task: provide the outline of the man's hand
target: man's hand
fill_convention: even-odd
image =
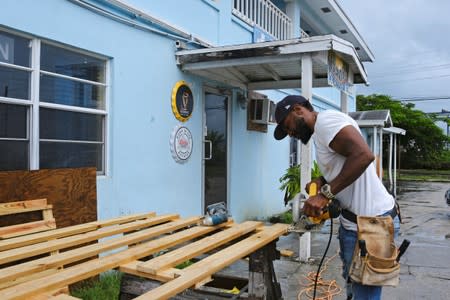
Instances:
[[[318,194],[309,198],[308,198],[304,204],[303,211],[306,216],[310,216],[315,217],[319,216],[322,214],[323,210],[327,205],[329,203],[329,199],[328,199],[324,196],[322,194]]]
[[[316,183],[317,189],[317,191],[319,191],[321,187],[324,183],[322,179],[321,178],[317,178],[313,180],[306,184],[305,189],[305,190],[309,195],[310,191],[310,187],[312,183]]]

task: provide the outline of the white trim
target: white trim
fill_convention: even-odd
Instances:
[[[103,141],[98,141],[80,140],[70,140],[52,139],[40,139],[40,142],[65,143],[83,144],[103,144]]]
[[[29,100],[20,99],[16,98],[2,97],[0,95],[0,103],[11,104],[17,105],[30,106],[32,105],[32,102]]]
[[[106,87],[106,85],[105,83],[97,82],[89,80],[79,78],[51,72],[40,70],[40,73],[46,75],[50,76],[57,77],[74,81],[90,84],[92,85]]]
[[[6,138],[0,137],[0,141],[29,141],[29,139],[27,138]]]
[[[80,107],[78,106],[71,106],[59,104],[44,102],[40,102],[39,106],[45,108],[55,109],[59,110],[66,111],[76,112],[93,114],[100,115],[105,115],[107,114],[105,110],[96,109]]]
[[[0,62],[0,66],[5,67],[6,67],[19,70],[31,72],[32,70],[32,68],[19,65],[13,64],[2,62]]]
[[[40,83],[40,40],[35,38],[31,40],[31,57],[32,57],[31,61],[33,70],[31,76],[31,92],[30,96],[31,100],[31,106],[29,118],[30,122],[29,124],[30,128],[30,152],[29,156],[30,160],[30,170],[39,170],[39,124],[40,126],[39,117],[39,105]]]
[[[110,119],[111,121],[110,112],[111,112],[110,107],[110,103],[112,102],[110,98],[112,94],[110,90],[111,78],[111,60],[107,60],[105,66],[105,85],[106,83],[105,92],[105,115],[103,121],[103,130],[104,130],[103,134],[104,140],[103,158],[102,165],[103,163],[104,176],[110,176],[110,163],[111,159],[110,157],[111,153],[110,138]]]
[[[61,42],[57,42],[43,38],[40,38],[41,42],[44,44],[50,45],[59,48],[73,52],[74,52],[92,57],[97,59],[106,61],[107,60],[111,58],[111,57],[87,50],[71,45],[68,45]]]

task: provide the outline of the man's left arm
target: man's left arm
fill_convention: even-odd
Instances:
[[[341,129],[335,137],[329,144],[330,148],[342,156],[346,157],[344,164],[340,172],[329,184],[333,194],[337,194],[356,180],[357,180],[372,162],[375,158],[365,141],[357,129],[350,125]]]
[[[340,172],[329,184],[331,188],[331,193],[335,195],[359,178],[374,159],[374,156],[367,144],[357,129],[350,125],[349,125],[342,128],[335,136],[328,146],[336,152],[346,158],[343,166]],[[311,197],[306,201],[303,209],[306,215],[311,216],[319,216],[329,200],[324,195],[320,194]]]

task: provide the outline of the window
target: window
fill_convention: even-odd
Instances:
[[[105,174],[105,127],[107,115],[106,106],[106,72],[107,62],[105,58],[38,39],[24,37],[0,30],[0,170],[15,170],[49,168],[84,167],[92,166],[97,168],[98,174]]]

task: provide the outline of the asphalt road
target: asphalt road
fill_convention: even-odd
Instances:
[[[450,188],[450,183],[424,182],[398,182],[399,189],[398,196],[403,219],[400,235],[397,241],[397,247],[405,239],[411,240],[411,244],[401,260],[401,267],[400,286],[393,288],[389,287],[383,288],[383,299],[407,300],[420,299],[446,300],[450,298],[450,209],[444,198],[445,191]],[[320,259],[323,254],[329,235],[329,226],[324,226],[321,231],[312,233],[311,251],[312,259],[310,263],[301,263],[295,260],[298,253],[298,238],[294,233],[280,239],[278,248],[291,249],[296,253],[293,257],[288,259],[284,258],[276,263],[277,275],[282,287],[284,299],[291,300],[297,299],[299,293],[306,288],[304,284],[309,281],[304,277],[309,272],[315,272]],[[343,289],[345,285],[341,275],[341,262],[338,256],[334,256],[330,261],[321,275],[324,280],[336,280],[337,284]],[[338,241],[334,232],[330,248],[327,257],[332,257],[338,253]],[[331,298],[337,300],[346,299],[344,289],[340,294]],[[335,221],[333,231],[336,232],[339,222]],[[311,299],[303,295],[300,299]]]

